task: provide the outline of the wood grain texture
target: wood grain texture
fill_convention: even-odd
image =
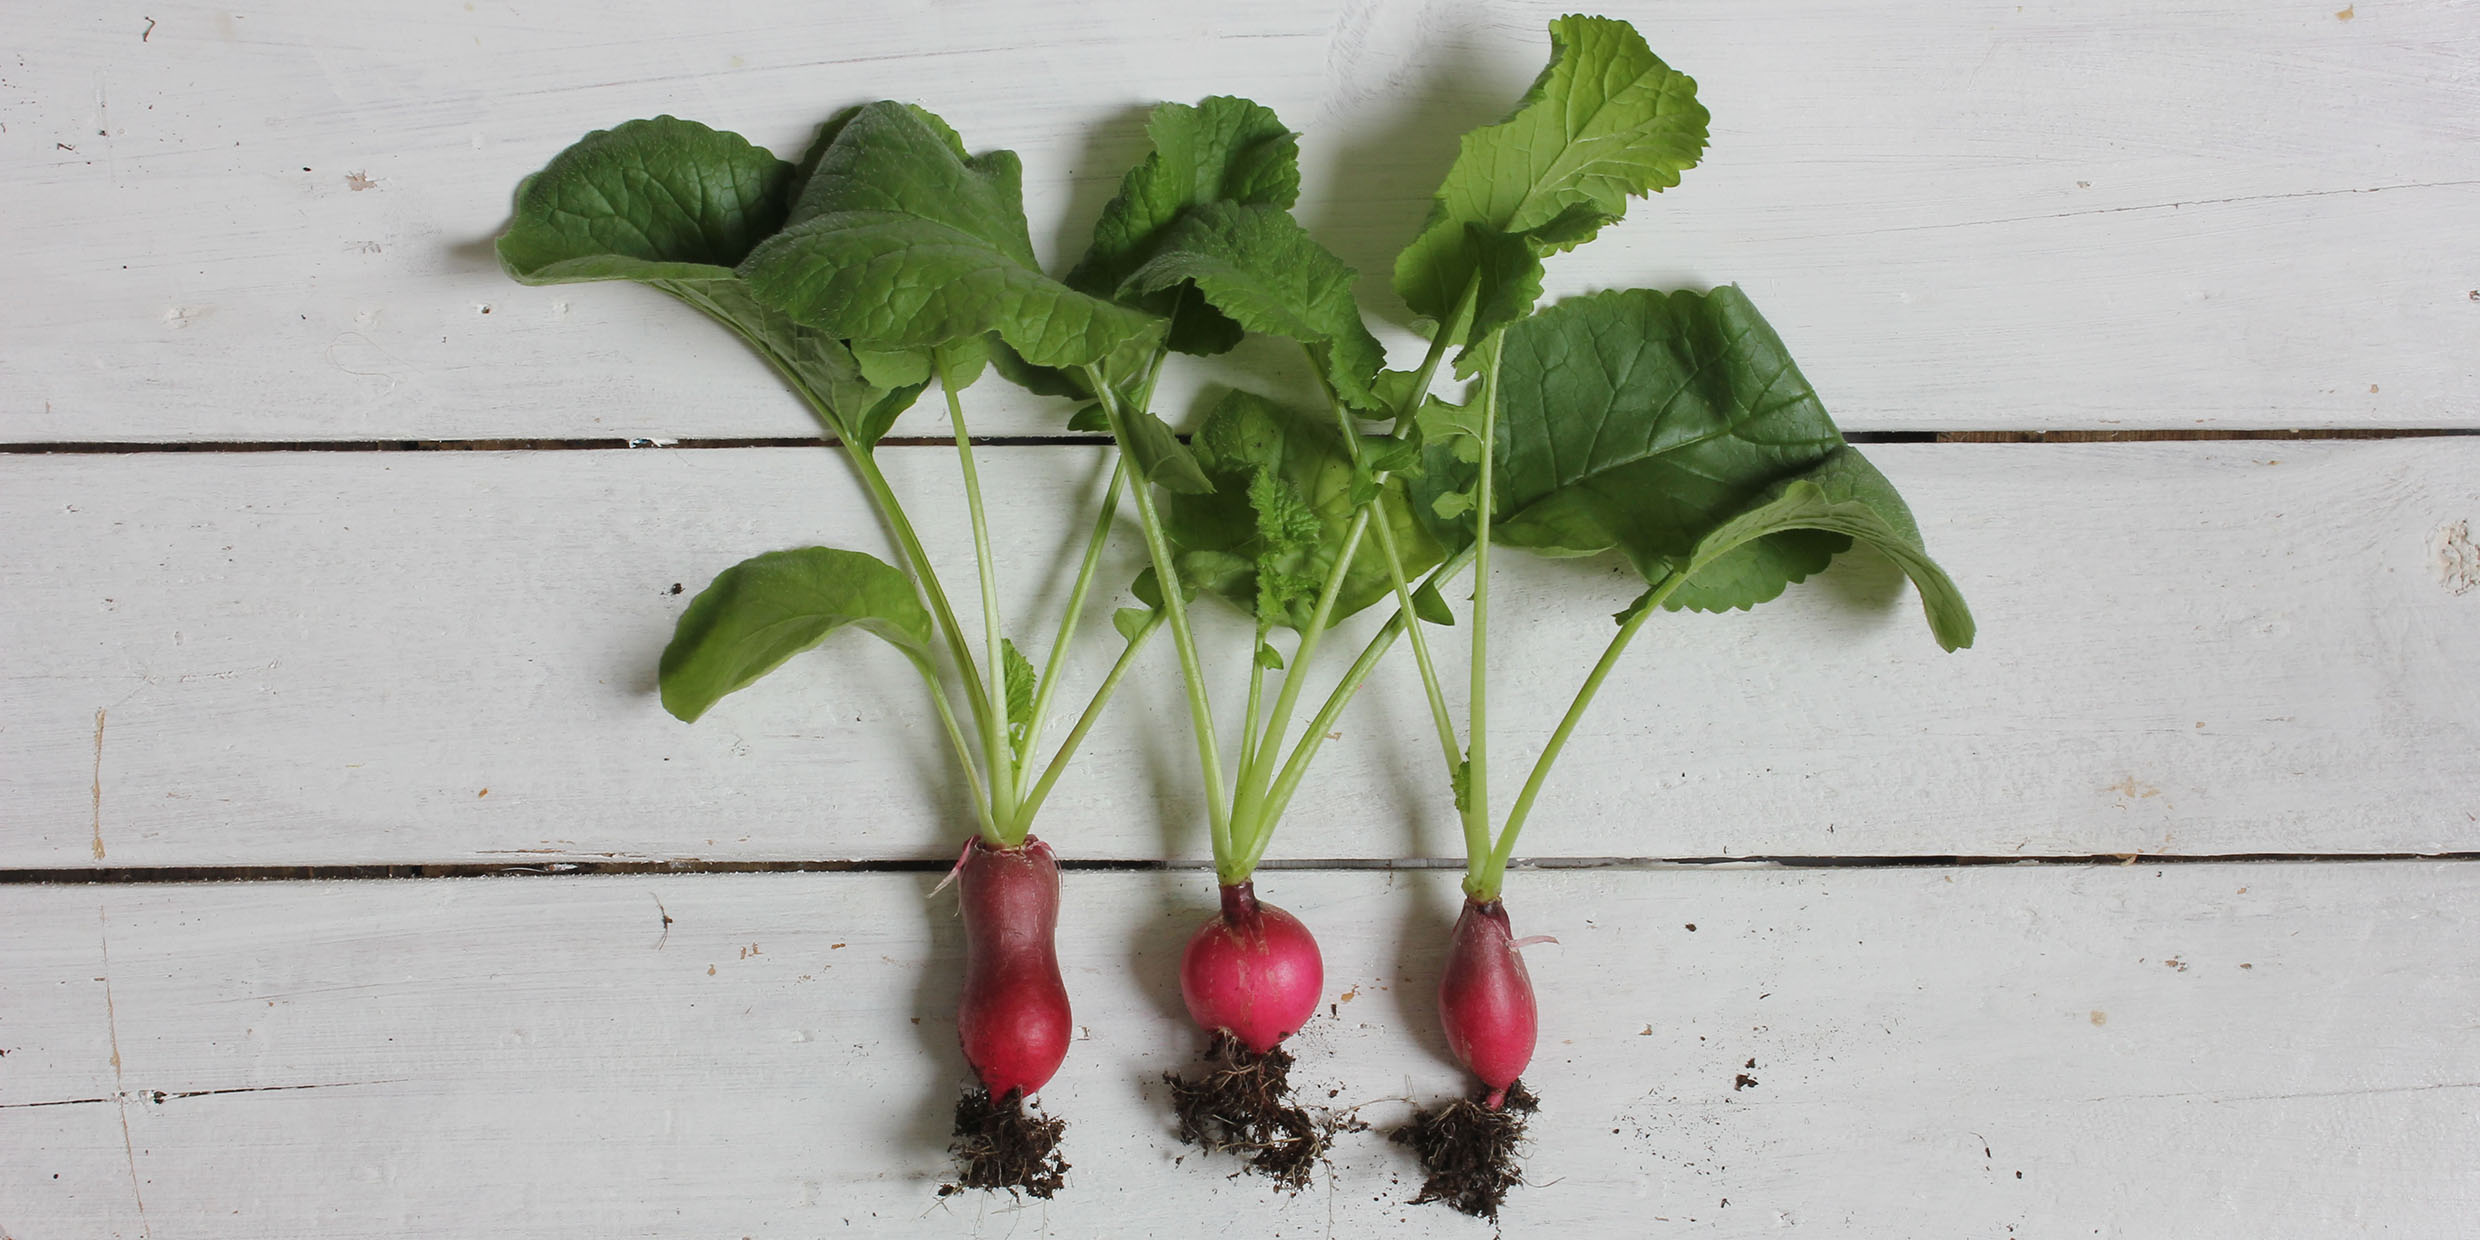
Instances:
[[[746,555],[821,540],[887,553],[843,463],[825,449],[0,458],[0,522],[20,539],[0,570],[0,867],[602,859],[946,858],[965,827],[935,723],[900,658],[855,633],[682,726],[655,704],[654,662],[690,592]],[[2480,592],[2461,591],[2441,533],[2480,515],[2480,439],[2313,444],[1901,445],[1872,448],[1980,615],[1979,648],[1941,655],[1890,567],[1856,558],[1752,614],[1664,617],[1649,628],[1563,758],[1521,852],[1553,857],[2437,851],[2480,849],[2471,755],[2480,744]],[[1410,662],[1400,658],[1346,714],[1270,855],[1297,858],[1454,856],[1459,852]],[[1158,643],[1062,785],[1040,829],[1072,857],[1196,858],[1208,851],[1172,650]],[[1633,592],[1610,563],[1505,558],[1496,598],[1495,784],[1512,789]],[[1041,658],[1066,577],[1065,511],[1100,478],[1101,450],[985,449],[1011,631]],[[965,608],[974,596],[951,451],[918,447],[885,454]],[[1105,575],[1072,683],[1090,687],[1118,643],[1102,621],[1134,565]],[[1218,701],[1235,711],[1246,629],[1211,607]]]
[[[1033,1235],[1484,1236],[1490,1229],[1410,1198],[1418,1173],[1378,1132],[1348,1135],[1308,1193],[1285,1199],[1174,1142],[1158,1078],[1196,1050],[1175,996],[1175,947],[1211,901],[1201,875],[1071,875],[1062,949],[1083,1035],[1044,1101],[1067,1120],[1072,1187],[1050,1203],[934,1198],[959,1061],[950,1024],[959,950],[950,897],[924,898],[935,876],[815,875],[16,889],[3,893],[14,949],[0,957],[9,993],[60,996],[0,1017],[0,1224],[16,1236],[770,1235]],[[1560,938],[1527,953],[1546,1006],[1529,1185],[1509,1200],[1504,1234],[1747,1235],[2243,1235],[2451,1235],[2480,1203],[2466,1170],[2480,1153],[2480,1033],[2469,1020],[2480,866],[2255,865],[2024,871],[1656,872],[1521,876],[1509,890],[1522,929]],[[1295,1040],[1309,1097],[1383,1127],[1462,1087],[1438,1040],[1427,997],[1454,891],[1451,877],[1296,873],[1268,889],[1324,935],[1331,1006]],[[113,1087],[106,1050],[115,1028],[124,1071]]]
[[[805,433],[799,407],[724,335],[647,291],[617,287],[520,289],[499,276],[488,249],[517,180],[587,130],[662,111],[703,119],[791,153],[832,109],[883,95],[919,100],[948,115],[975,145],[1023,152],[1036,243],[1056,266],[1073,261],[1088,223],[1141,149],[1144,106],[1219,91],[1255,96],[1306,133],[1304,219],[1362,271],[1381,272],[1417,225],[1460,131],[1500,117],[1543,60],[1551,5],[1399,0],[1240,6],[788,3],[734,5],[729,18],[645,1],[372,11],[284,0],[241,12],[192,4],[21,7],[0,96],[0,257],[14,294],[0,302],[0,442],[776,435]],[[2451,0],[2371,5],[2343,21],[2330,6],[1788,2],[1697,0],[1632,15],[1658,51],[1697,79],[1716,120],[1707,163],[1590,249],[1552,265],[1552,290],[1741,282],[1768,312],[1845,424],[1859,428],[2474,426],[2480,348],[2480,28]],[[1060,410],[986,395],[985,431],[1052,431]],[[1390,294],[1363,292],[1400,356],[1410,341]]]

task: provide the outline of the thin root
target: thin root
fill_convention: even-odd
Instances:
[[[1068,1165],[1057,1150],[1065,1122],[1045,1115],[1016,1089],[996,1101],[978,1083],[967,1090],[957,1103],[954,1140],[951,1146],[959,1169],[957,1181],[940,1186],[942,1198],[969,1189],[1004,1190],[1046,1200],[1063,1187]]]
[[[1235,1154],[1245,1170],[1267,1176],[1289,1192],[1306,1188],[1313,1168],[1327,1156],[1335,1132],[1359,1128],[1357,1121],[1339,1121],[1330,1116],[1314,1116],[1292,1102],[1288,1074],[1294,1058],[1278,1046],[1259,1056],[1227,1034],[1218,1033],[1203,1057],[1208,1067],[1194,1080],[1166,1072],[1181,1139],[1209,1151]]]
[[[1508,1192],[1524,1181],[1516,1158],[1530,1116],[1538,1110],[1538,1099],[1518,1081],[1507,1089],[1503,1105],[1495,1109],[1472,1099],[1461,1099],[1435,1109],[1416,1112],[1411,1121],[1390,1136],[1414,1149],[1427,1176],[1415,1203],[1441,1201],[1466,1214],[1495,1222]]]

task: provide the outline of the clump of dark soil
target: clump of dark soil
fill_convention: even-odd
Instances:
[[[1065,1121],[1048,1117],[1025,1102],[1021,1090],[1012,1090],[996,1100],[978,1083],[967,1090],[957,1103],[952,1151],[959,1167],[959,1179],[940,1188],[941,1197],[968,1189],[1007,1190],[1046,1200],[1064,1186],[1068,1165],[1057,1151]]]
[[[1427,1176],[1415,1203],[1441,1201],[1464,1213],[1495,1222],[1507,1193],[1523,1181],[1516,1157],[1530,1117],[1538,1110],[1538,1099],[1519,1082],[1511,1083],[1500,1108],[1494,1110],[1474,1099],[1460,1099],[1438,1108],[1419,1111],[1407,1124],[1391,1133],[1392,1139],[1413,1147]]]
[[[1278,1047],[1258,1055],[1227,1034],[1218,1033],[1203,1057],[1207,1068],[1193,1079],[1166,1072],[1181,1139],[1211,1151],[1237,1155],[1244,1169],[1269,1177],[1286,1190],[1296,1192],[1307,1186],[1313,1168],[1326,1156],[1335,1132],[1351,1126],[1324,1115],[1315,1116],[1292,1102],[1288,1074],[1294,1058]]]

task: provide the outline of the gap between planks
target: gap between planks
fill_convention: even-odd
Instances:
[[[187,441],[34,441],[0,444],[0,455],[107,455],[183,453],[269,453],[600,451],[687,449],[805,448],[836,443],[831,437],[775,436],[769,437],[648,438],[642,437]],[[1853,444],[1979,444],[2365,440],[2480,436],[2480,428],[2386,428],[2300,427],[2262,428],[1849,431],[1843,437]],[[1059,446],[1106,446],[1112,441],[1098,434],[972,436],[976,447]],[[891,436],[879,441],[879,448],[952,447],[952,436]]]
[[[577,860],[548,858],[534,862],[481,862],[93,867],[38,867],[0,869],[0,886],[181,884],[290,881],[358,881],[463,878],[812,873],[937,873],[953,863],[927,858],[731,860]],[[1522,870],[1742,871],[1746,870],[1899,869],[2176,866],[2242,864],[2364,864],[2480,862],[2480,851],[2427,852],[2152,854],[2067,854],[2032,856],[1947,854],[1852,856],[1581,857],[1517,859],[1510,868]],[[1285,872],[1364,872],[1454,870],[1466,865],[1462,858],[1360,858],[1267,860],[1259,868]],[[1203,872],[1213,869],[1210,860],[1061,858],[1061,870],[1084,872]]]

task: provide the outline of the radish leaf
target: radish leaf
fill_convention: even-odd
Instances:
[[[1696,99],[1693,81],[1662,63],[1627,22],[1570,15],[1551,22],[1552,58],[1506,122],[1466,133],[1423,230],[1398,258],[1394,275],[1396,291],[1417,314],[1444,324],[1475,275],[1483,277],[1483,299],[1467,340],[1481,341],[1496,327],[1523,315],[1538,295],[1539,256],[1575,247],[1624,213],[1627,199],[1671,186],[1698,160],[1705,144],[1708,115]]]
[[[1282,211],[1294,204],[1299,186],[1296,138],[1270,110],[1243,98],[1216,96],[1192,106],[1166,102],[1153,109],[1146,128],[1154,149],[1123,177],[1118,194],[1103,208],[1087,253],[1065,280],[1070,287],[1100,297],[1119,296],[1124,280],[1163,249],[1165,235],[1191,207],[1220,202],[1259,205]],[[1193,297],[1183,298],[1176,283],[1154,288],[1128,302],[1172,320],[1168,344],[1178,351],[1203,354],[1226,352],[1240,340],[1243,328]]]
[[[1800,531],[1869,544],[1901,568],[1919,590],[1928,623],[1943,648],[1950,652],[1973,644],[1976,625],[1953,581],[1926,555],[1915,519],[1893,487],[1859,452],[1846,446],[1835,449],[1810,468],[1772,483],[1747,506],[1704,537],[1686,559],[1673,567],[1687,578],[1667,596],[1665,607],[1711,610],[1768,601],[1784,587],[1759,561],[1741,559],[1742,552],[1787,532]]]
[[[782,226],[788,209],[795,167],[733,134],[664,115],[589,134],[520,184],[513,224],[496,244],[503,267],[520,283],[543,284],[591,280],[724,280],[756,244]]]
[[[1169,425],[1156,415],[1136,409],[1127,415],[1129,458],[1141,477],[1168,491],[1196,495],[1210,493],[1214,487],[1202,471],[1189,446],[1182,443]]]
[[[994,331],[1029,363],[1057,367],[1093,364],[1125,346],[1143,347],[1158,337],[1163,325],[1155,317],[1081,293],[1043,274],[1035,260],[1021,203],[1020,164],[1011,151],[968,158],[957,135],[933,114],[908,105],[881,101],[861,109],[837,132],[792,210],[787,229],[759,244],[737,269],[760,298],[804,324],[881,349],[927,348]]]
[[[1190,208],[1177,224],[1161,233],[1158,254],[1123,280],[1121,294],[1147,295],[1193,283],[1208,305],[1249,331],[1283,337],[1307,345],[1318,358],[1329,382],[1350,406],[1373,410],[1380,404],[1371,382],[1384,363],[1383,349],[1363,323],[1351,289],[1357,274],[1316,241],[1287,212],[1275,206],[1212,202]]]
[[[1508,328],[1504,337],[1495,539],[1554,555],[1581,555],[1619,548],[1648,580],[1659,580],[1691,557],[1702,539],[1777,480],[1817,463],[1843,445],[1829,417],[1773,332],[1738,288],[1725,286],[1708,294],[1628,290],[1569,300]],[[1828,532],[1794,528],[1769,534],[1737,551],[1730,572],[1685,592],[1699,608],[1748,606],[1821,569],[1847,542]]]
[[[817,645],[835,630],[850,625],[872,632],[925,665],[930,656],[932,622],[905,573],[867,554],[820,546],[761,554],[723,571],[690,602],[661,658],[659,685],[665,709],[685,721],[694,721],[721,698],[752,683],[794,655]]]
[[[1002,638],[1002,644],[1008,736],[1012,748],[1020,761],[1023,757],[1027,731],[1032,715],[1039,676],[1030,661],[1011,640]]]
[[[1181,581],[1219,596],[1273,625],[1300,629],[1309,623],[1318,591],[1334,565],[1353,512],[1354,469],[1339,432],[1330,422],[1245,392],[1230,392],[1216,404],[1192,442],[1197,461],[1214,486],[1210,495],[1168,495],[1163,506],[1166,533],[1177,550]],[[1390,521],[1407,573],[1424,572],[1441,558],[1437,545],[1412,518],[1400,482],[1389,480],[1372,518]],[[1365,539],[1354,557],[1333,613],[1339,619],[1392,594],[1391,578],[1373,539]]]
[[[687,303],[735,332],[813,396],[828,433],[867,449],[916,397],[927,375],[875,374],[838,339],[799,324],[753,299],[732,271],[750,249],[784,222],[797,170],[737,135],[666,116],[588,134],[519,186],[511,225],[496,243],[501,263],[512,279],[532,285],[609,280],[642,282]]]

